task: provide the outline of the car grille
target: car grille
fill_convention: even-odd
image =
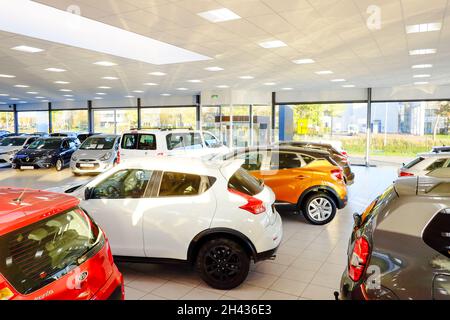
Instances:
[[[82,167],[80,163],[77,163],[76,166],[78,169],[83,170],[88,170],[86,171],[97,169],[101,166],[97,163],[93,163],[92,165],[94,166],[86,167]],[[85,162],[88,163],[90,162]]]

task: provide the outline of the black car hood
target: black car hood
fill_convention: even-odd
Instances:
[[[27,157],[34,158],[51,155],[56,153],[56,150],[42,150],[30,149],[26,149],[17,153],[16,157],[21,158]]]

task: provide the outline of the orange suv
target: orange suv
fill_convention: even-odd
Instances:
[[[235,159],[244,159],[245,161],[242,167],[247,170],[254,176],[264,181],[274,192],[278,203],[294,204],[310,223],[317,225],[325,225],[334,219],[337,210],[345,207],[347,203],[347,189],[344,179],[342,169],[338,167],[330,157],[329,153],[317,150],[293,147],[284,147],[262,148],[245,148],[226,155],[224,160]]]

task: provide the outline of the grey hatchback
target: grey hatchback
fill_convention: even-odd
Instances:
[[[442,179],[427,177],[400,178],[371,204],[362,215],[355,214],[355,226],[350,240],[348,252],[348,265],[342,277],[340,299],[358,299],[371,300],[375,299],[426,300],[450,300],[450,179]]]

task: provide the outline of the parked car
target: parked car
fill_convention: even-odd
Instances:
[[[325,151],[329,153],[336,164],[342,168],[344,175],[344,179],[347,185],[353,184],[355,176],[351,169],[349,159],[348,161],[348,156],[343,154],[336,149],[331,145],[329,144],[313,142],[299,141],[290,141],[288,142],[280,142],[279,145],[282,146],[290,146],[306,148]]]
[[[96,225],[84,210],[79,207],[79,199],[70,196],[42,191],[23,189],[0,188],[0,300],[113,300],[123,300],[124,294],[123,277],[114,263],[108,241],[101,228]]]
[[[50,137],[60,137],[65,138],[65,137],[69,138],[73,138],[75,143],[79,146],[81,145],[81,141],[78,139],[78,135],[77,133],[69,132],[62,132],[60,133],[52,133],[47,136]]]
[[[449,241],[450,219],[450,179],[440,179],[424,177],[411,177],[398,180],[370,205],[362,215],[355,215],[355,225],[350,241],[348,253],[348,268],[343,272],[340,299],[358,299],[371,300],[375,299],[426,300],[450,300],[450,260]]]
[[[218,154],[224,154],[230,151],[228,147],[224,146],[220,140],[211,133],[204,131],[199,131],[184,129],[155,129],[151,130],[136,130],[123,134],[121,141],[120,153],[123,161],[139,157],[160,156],[170,156],[199,157]]]
[[[26,170],[42,168],[48,168],[55,167],[57,171],[63,170],[65,166],[69,165],[71,157],[78,147],[75,142],[76,138],[40,138],[27,147],[29,148],[19,151],[12,160],[12,167],[21,170]]]
[[[3,138],[0,142],[0,167],[10,166],[12,164],[12,160],[17,152],[28,147],[32,143],[36,141],[39,138],[35,136],[18,136],[14,137]]]
[[[4,130],[0,130],[0,139],[1,139],[5,136],[9,134],[12,134],[8,131]]]
[[[435,146],[435,148],[434,146],[430,152],[438,153],[449,152],[450,152],[450,146]]]
[[[99,135],[102,133],[81,133],[83,134],[78,134],[77,137],[79,139],[80,143],[82,143],[88,138],[92,136]]]
[[[425,153],[419,154],[416,158],[407,164],[400,168],[398,173],[399,177],[418,176],[424,176],[433,171],[439,168],[445,168],[450,167],[450,153]]]
[[[237,287],[246,279],[252,258],[255,262],[273,258],[282,238],[282,223],[279,215],[274,208],[275,196],[269,188],[240,168],[242,162],[207,163],[199,159],[169,158],[156,158],[151,161],[131,161],[123,163],[100,175],[85,185],[72,186],[64,191],[81,199],[81,204],[102,227],[109,236],[113,254],[120,261],[156,262],[173,261],[188,262],[195,265],[203,280],[212,287],[225,290]]]
[[[342,169],[332,164],[323,157],[328,154],[321,151],[291,147],[265,147],[261,148],[245,148],[223,156],[224,160],[241,159],[245,162],[242,167],[250,172],[253,176],[264,181],[264,183],[273,189],[277,202],[295,205],[310,223],[317,225],[324,225],[333,220],[338,209],[344,208],[347,203],[347,188],[345,184]]]
[[[120,136],[116,135],[98,135],[87,138],[77,151],[74,152],[71,158],[70,165],[72,172],[76,175],[91,173],[101,173],[112,168],[112,167],[119,162],[119,154]]]

